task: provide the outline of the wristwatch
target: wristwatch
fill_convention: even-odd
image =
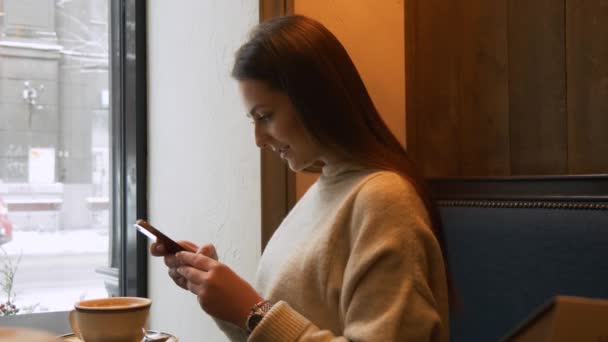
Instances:
[[[268,301],[264,300],[255,304],[252,308],[248,316],[246,321],[246,325],[247,333],[250,334],[257,326],[262,320],[272,307],[272,304]]]

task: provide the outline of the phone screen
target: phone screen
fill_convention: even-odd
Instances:
[[[186,249],[164,234],[143,219],[138,219],[134,225],[135,228],[154,242],[162,243],[164,245],[168,252],[173,254],[181,251],[185,251]]]
[[[157,237],[153,234],[144,228],[140,225],[136,223],[134,226],[138,231],[146,236],[153,242],[157,242]]]

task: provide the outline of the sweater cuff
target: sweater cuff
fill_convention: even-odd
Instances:
[[[253,331],[248,341],[275,341],[279,342],[294,341],[298,338],[311,323],[311,322],[292,308],[284,301],[279,301],[273,305],[271,310],[267,313],[263,319]]]

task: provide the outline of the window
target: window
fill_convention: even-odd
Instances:
[[[143,0],[114,0],[109,2],[93,0],[0,0],[0,154],[0,271],[1,292],[0,325],[24,325],[64,332],[68,326],[65,313],[79,299],[121,295],[146,296],[145,239],[137,237],[130,224],[138,217],[145,217],[145,109],[145,9]]]

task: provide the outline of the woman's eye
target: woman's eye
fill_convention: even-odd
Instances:
[[[272,116],[270,113],[265,113],[263,114],[261,113],[255,117],[255,120],[258,121],[262,122],[266,122],[270,121],[270,120]]]

